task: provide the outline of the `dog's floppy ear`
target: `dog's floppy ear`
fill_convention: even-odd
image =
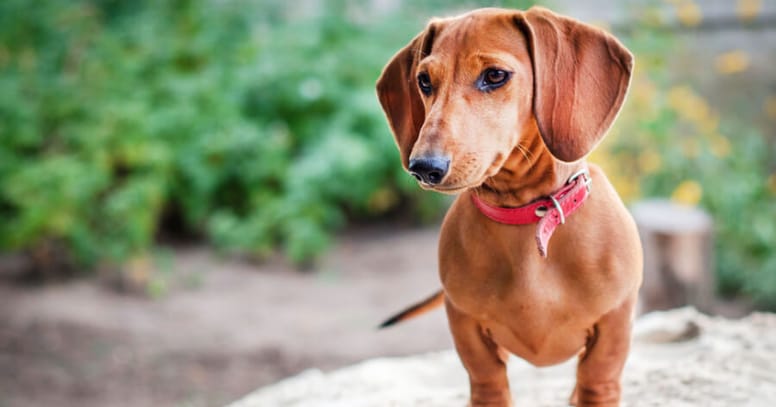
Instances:
[[[527,38],[532,59],[534,80],[533,109],[542,138],[550,151],[556,158],[568,162],[577,161],[590,152],[604,136],[616,117],[623,103],[629,85],[633,63],[633,55],[612,36],[602,30],[556,14],[539,6],[517,15],[516,22]]]
[[[425,118],[425,110],[415,76],[418,63],[422,58],[430,53],[433,39],[437,30],[436,25],[432,22],[406,46],[395,54],[385,67],[377,82],[376,86],[378,97],[389,123],[399,149],[403,166],[408,167],[409,156],[416,141]]]

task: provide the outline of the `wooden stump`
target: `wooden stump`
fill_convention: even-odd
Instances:
[[[664,310],[690,304],[701,310],[710,310],[714,293],[714,275],[712,253],[713,247],[712,220],[706,212],[698,208],[680,205],[664,200],[650,200],[637,203],[630,208],[638,226],[644,250],[644,281],[641,292],[639,312],[643,313],[655,310]]]

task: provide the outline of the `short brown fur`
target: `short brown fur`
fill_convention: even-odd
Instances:
[[[620,378],[629,347],[631,319],[641,281],[642,257],[637,231],[630,215],[602,171],[583,159],[596,146],[616,117],[627,93],[633,63],[631,54],[612,35],[538,7],[526,11],[481,9],[456,18],[434,20],[387,64],[377,84],[378,95],[396,139],[404,167],[411,159],[436,154],[450,157],[450,170],[438,185],[420,184],[424,188],[459,195],[447,214],[442,227],[439,245],[440,275],[450,327],[460,357],[470,377],[471,406],[511,406],[505,363],[508,351],[538,366],[553,365],[579,354],[577,380],[571,402],[579,406],[619,406]],[[587,201],[556,230],[549,244],[549,258],[539,256],[534,237],[536,225],[503,225],[486,218],[471,202],[471,193],[493,206],[516,207],[546,196],[560,188],[573,173],[587,166],[590,170],[593,190]],[[483,70],[494,67],[512,72],[505,86],[486,93],[473,85]],[[427,71],[434,90],[426,97],[418,89],[416,76]]]

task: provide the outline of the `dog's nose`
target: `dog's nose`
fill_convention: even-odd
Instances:
[[[447,173],[449,168],[450,160],[449,158],[441,157],[426,157],[424,158],[418,158],[410,160],[408,169],[415,178],[430,185],[435,185],[440,183]]]

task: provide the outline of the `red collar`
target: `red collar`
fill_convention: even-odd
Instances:
[[[476,194],[471,194],[474,205],[486,216],[496,222],[511,225],[526,225],[538,222],[536,234],[536,240],[541,257],[547,257],[547,244],[556,227],[560,224],[565,223],[565,219],[583,204],[590,192],[591,180],[587,169],[583,169],[572,175],[564,186],[550,196],[516,208],[507,208],[491,206],[482,201]]]

